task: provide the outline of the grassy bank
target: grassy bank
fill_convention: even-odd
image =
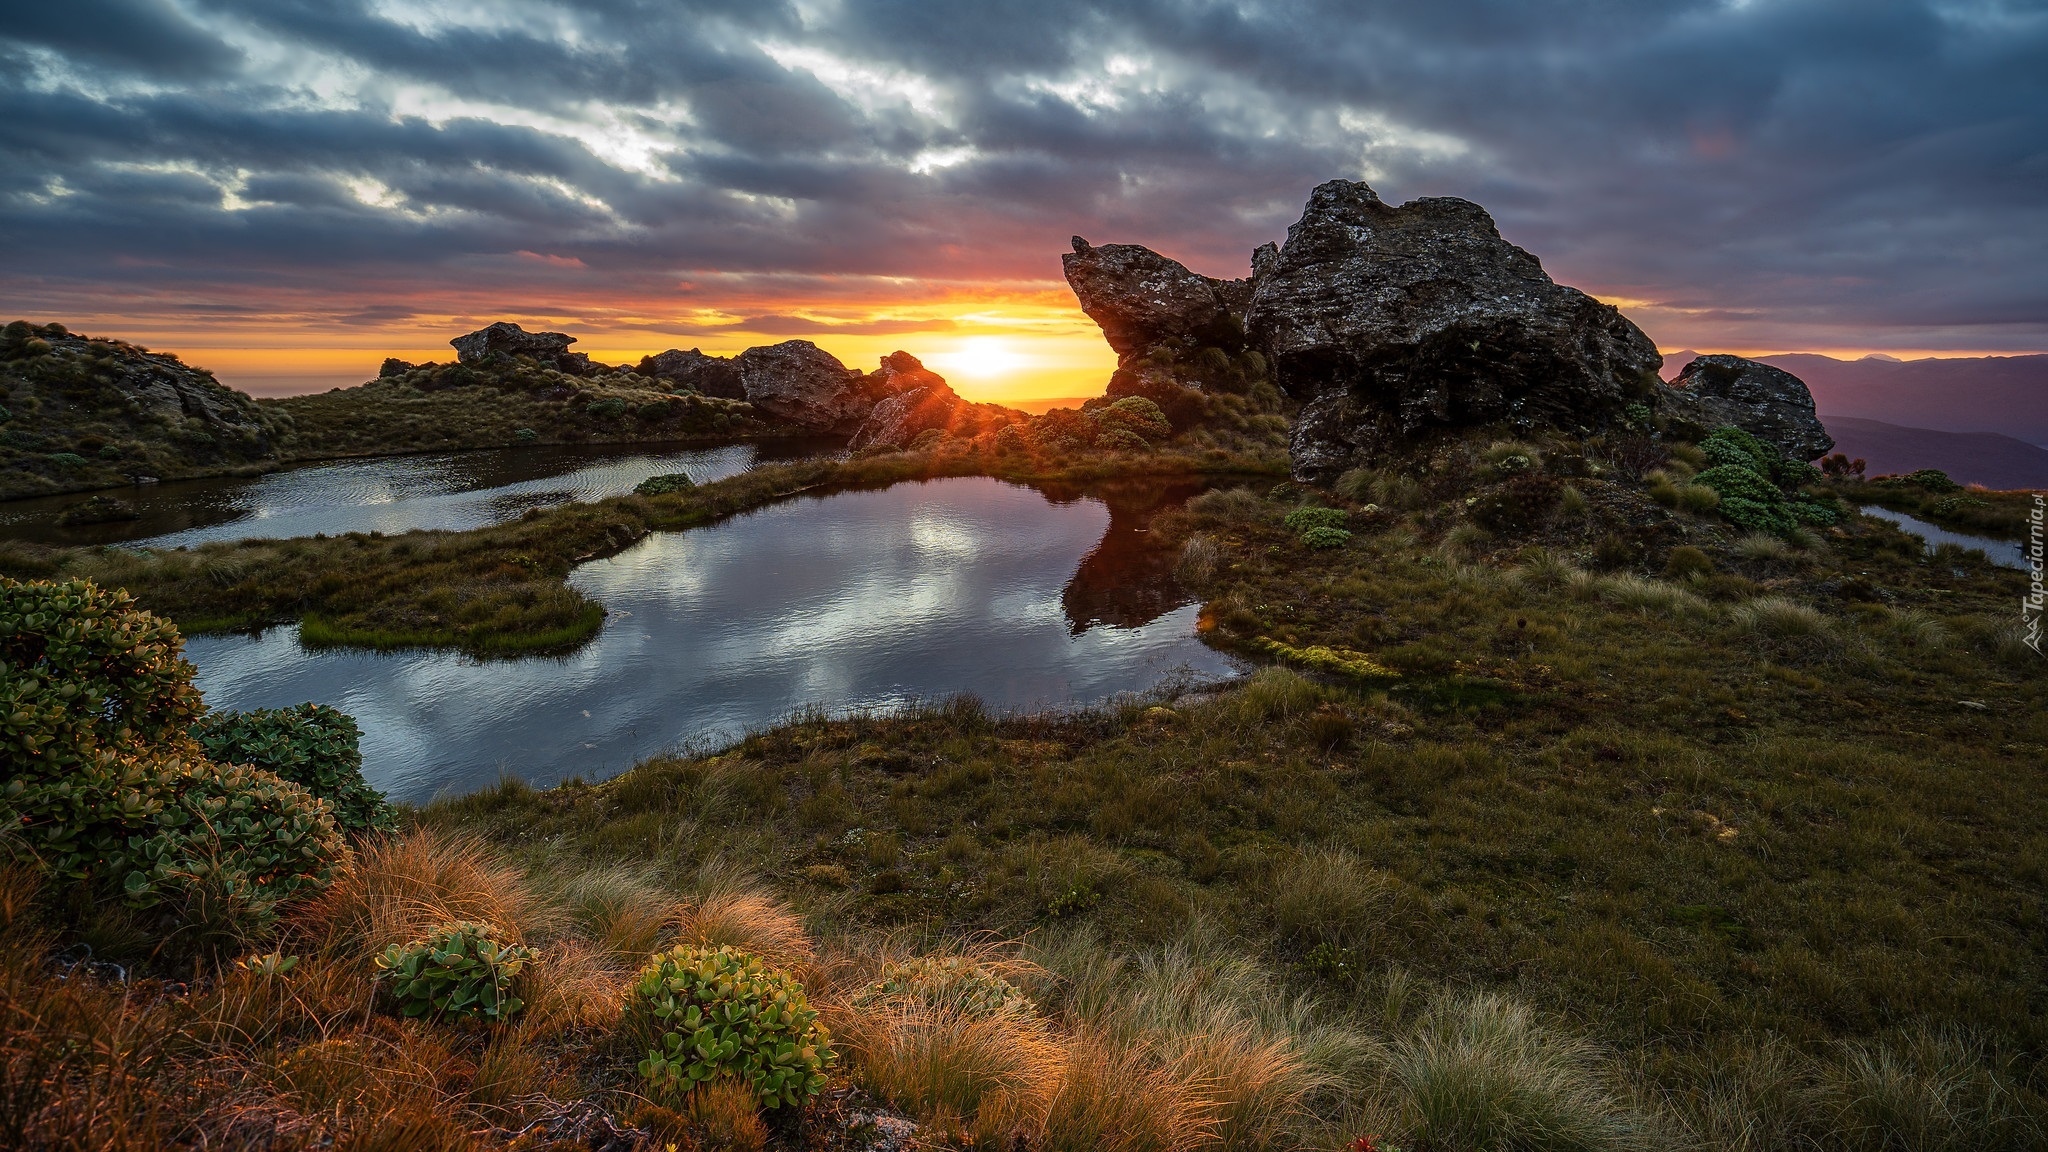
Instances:
[[[522,361],[486,373],[456,364],[432,365],[346,389],[257,401],[266,412],[282,417],[293,432],[281,447],[289,459],[302,460],[503,447],[518,444],[633,443],[771,435],[777,431],[744,402],[697,395],[674,395],[665,391],[661,381],[624,371],[580,378]]]
[[[132,591],[143,605],[193,632],[244,629],[303,620],[306,643],[384,648],[439,646],[485,655],[572,648],[602,626],[603,609],[563,583],[577,563],[614,553],[653,531],[687,529],[801,494],[960,475],[992,475],[1020,481],[1084,482],[1121,476],[1276,470],[1284,465],[1271,456],[1219,449],[1116,455],[985,451],[958,441],[930,450],[766,465],[725,480],[657,497],[632,496],[528,512],[520,521],[466,532],[415,532],[391,537],[369,534],[209,544],[190,549],[51,548],[16,542],[0,545],[0,573],[22,579],[78,576]]]
[[[2026,491],[2001,492],[1957,485],[1931,478],[1917,482],[1909,478],[1885,478],[1874,481],[1847,480],[1831,481],[1828,487],[1856,505],[1875,505],[1906,514],[1952,530],[2014,540],[2027,540],[2038,494]]]

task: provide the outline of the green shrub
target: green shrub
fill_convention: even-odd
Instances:
[[[1136,396],[1126,396],[1104,407],[1093,410],[1088,415],[1105,433],[1117,429],[1125,430],[1149,441],[1169,438],[1173,431],[1172,424],[1158,404],[1147,398]]]
[[[610,420],[624,415],[627,408],[626,400],[614,397],[589,403],[585,411],[591,418]]]
[[[1927,491],[1941,493],[1957,491],[1961,489],[1961,485],[1952,480],[1945,472],[1937,469],[1920,469],[1902,476],[1886,478],[1885,482],[1894,485],[1912,485]]]
[[[767,1108],[798,1104],[822,1090],[825,1070],[835,1061],[828,1032],[809,1005],[802,986],[786,974],[766,967],[759,957],[725,946],[713,949],[680,946],[653,958],[640,974],[627,1009],[652,1042],[638,1069],[642,1079],[658,1089],[679,1095],[720,1076],[733,1076],[753,1089]]]
[[[115,898],[137,909],[204,898],[231,901],[245,909],[244,919],[257,928],[269,923],[283,900],[315,893],[329,883],[346,851],[326,804],[302,788],[259,769],[177,757],[148,761],[102,749],[73,764],[60,779],[14,778],[0,790],[0,810],[45,873],[96,897]]]
[[[191,733],[212,760],[224,763],[250,764],[303,787],[332,806],[336,822],[343,830],[353,832],[393,826],[393,817],[384,796],[366,783],[361,772],[360,731],[353,718],[331,707],[309,702],[292,708],[212,713],[195,725]]]
[[[85,580],[24,583],[0,577],[0,661],[11,673],[0,681],[0,752],[13,774],[41,781],[56,778],[103,747],[132,752],[182,743],[185,731],[205,707],[191,683],[195,669],[181,658],[182,639],[174,625],[137,608],[126,591],[103,589]]]
[[[1314,550],[1324,550],[1342,547],[1351,539],[1352,534],[1348,529],[1323,527],[1312,527],[1300,533],[1300,538],[1305,545]]]
[[[538,439],[538,434],[533,428],[519,428],[514,431],[513,440],[515,444],[523,445],[536,443]]]
[[[1696,483],[1714,490],[1720,497],[1719,512],[1729,520],[1748,529],[1783,535],[1795,530],[1797,524],[1784,495],[1773,482],[1754,468],[1732,464],[1719,464],[1696,476]]]
[[[84,457],[72,452],[65,451],[52,453],[46,458],[53,464],[67,468],[86,466],[87,461]]]
[[[1283,522],[1290,531],[1302,533],[1314,528],[1327,528],[1344,529],[1349,523],[1348,513],[1340,509],[1321,507],[1301,507],[1287,514]]]
[[[497,1023],[505,1020],[523,1009],[524,1001],[511,993],[513,983],[527,965],[540,961],[539,953],[523,945],[501,943],[493,927],[472,921],[443,924],[424,938],[404,945],[392,944],[375,960],[378,980],[388,982],[404,1016],[436,1020],[450,1018]]]
[[[682,473],[673,473],[654,476],[640,482],[635,489],[636,493],[647,496],[655,496],[690,490],[695,487],[694,481],[687,475]]]
[[[1698,446],[1712,467],[1731,466],[1744,467],[1773,478],[1782,470],[1783,456],[1777,449],[1742,429],[1729,426],[1714,430]]]
[[[857,1005],[908,1001],[929,1007],[953,1010],[972,1018],[988,1018],[1009,1013],[1032,1013],[1035,1009],[1027,996],[1012,983],[971,956],[929,955],[885,965],[879,979],[856,997]]]
[[[1097,447],[1114,451],[1148,451],[1153,446],[1142,435],[1128,428],[1120,427],[1112,427],[1101,432],[1094,441]]]

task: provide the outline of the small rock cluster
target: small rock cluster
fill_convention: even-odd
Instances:
[[[674,348],[646,358],[630,371],[664,382],[669,390],[744,401],[772,419],[808,432],[850,437],[850,448],[901,448],[930,429],[970,436],[1000,425],[1025,420],[1023,414],[999,406],[968,403],[910,353],[899,351],[884,357],[874,372],[854,370],[808,340],[789,340],[773,345],[750,348],[730,358]],[[464,366],[488,367],[495,358],[524,356],[575,375],[621,370],[593,364],[586,355],[566,351],[575,338],[559,333],[528,333],[515,323],[499,322],[451,340]],[[387,360],[384,376],[396,376],[415,366]]]

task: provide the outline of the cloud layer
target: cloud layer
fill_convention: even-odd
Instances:
[[[72,0],[60,5],[0,3],[0,311],[56,317],[103,316],[154,332],[394,332],[468,316],[544,316],[666,347],[665,333],[913,332],[946,327],[978,301],[1012,299],[1060,308],[1057,257],[1069,234],[1150,244],[1214,275],[1242,275],[1252,246],[1281,235],[1317,181],[1364,176],[1392,200],[1442,193],[1475,199],[1560,279],[1619,301],[1666,347],[2048,349],[2048,7],[2034,0],[1559,1],[1074,0]]]

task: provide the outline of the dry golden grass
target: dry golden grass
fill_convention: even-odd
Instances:
[[[676,897],[647,870],[618,865],[583,867],[542,862],[533,869],[534,881],[551,899],[561,905],[576,927],[603,953],[636,961],[659,949],[663,935],[676,912]]]
[[[805,966],[815,958],[815,949],[800,918],[785,905],[771,897],[751,892],[725,892],[713,894],[678,910],[676,921],[678,939],[682,942],[710,947],[729,946],[758,955],[773,966],[788,968]]]
[[[322,949],[361,956],[416,938],[443,922],[465,920],[490,923],[514,942],[543,939],[564,926],[560,909],[534,892],[521,871],[476,839],[424,829],[415,829],[365,846],[334,884],[300,918],[300,928]]]
[[[1016,1012],[982,1018],[926,1005],[900,1004],[891,1007],[831,1010],[826,1019],[847,1055],[851,1073],[865,1089],[897,1105],[940,1132],[970,1135],[977,1140],[1004,1143],[1010,1134],[1043,1132],[1052,1101],[1065,1077],[1067,1054],[1042,1019]]]
[[[1157,1065],[1151,1051],[1117,1043],[1091,1028],[1068,1039],[1060,1082],[1050,1105],[1040,1146],[1046,1152],[1189,1152],[1212,1145],[1218,1136],[1217,1101],[1212,1084],[1192,1080],[1186,1068]]]
[[[543,961],[523,971],[521,991],[527,1002],[524,1027],[540,1037],[573,1028],[606,1028],[617,1021],[632,971],[586,942],[570,938],[551,940],[543,954]]]

